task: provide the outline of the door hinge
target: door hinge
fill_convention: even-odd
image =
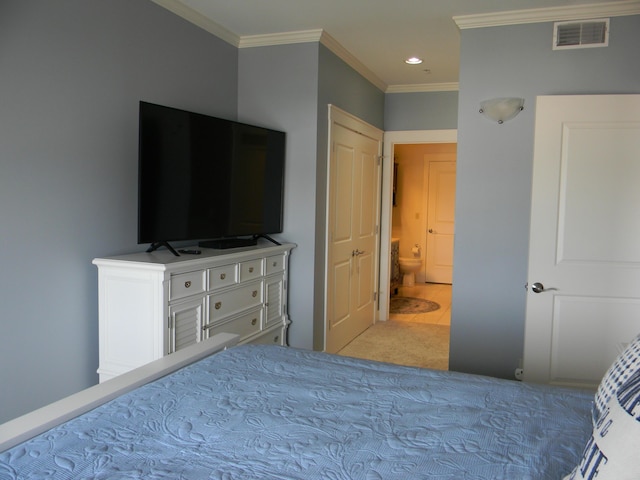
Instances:
[[[381,165],[383,160],[383,156],[382,155],[378,155],[377,158],[377,162],[379,167]]]
[[[376,300],[377,302],[378,294],[377,292],[373,292],[373,299],[374,303]]]

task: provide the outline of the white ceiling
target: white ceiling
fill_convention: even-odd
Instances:
[[[420,91],[457,89],[460,40],[460,28],[469,28],[516,23],[594,18],[640,12],[640,0],[346,0],[152,0],[157,3],[215,34],[240,48],[249,48],[253,46],[320,41],[384,91]],[[417,55],[425,60],[420,66],[405,65],[404,58]],[[552,41],[550,31],[549,48]]]

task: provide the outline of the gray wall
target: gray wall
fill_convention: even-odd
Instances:
[[[538,95],[571,94],[640,93],[640,65],[637,48],[640,43],[640,16],[611,18],[609,47],[561,51],[551,51],[552,23],[548,23],[462,30],[458,127],[458,156],[452,317],[450,369],[512,378],[523,352],[527,272],[535,100]],[[525,110],[514,119],[502,125],[491,123],[478,113],[480,100],[504,96],[525,97]]]
[[[328,160],[328,104],[333,105],[382,130],[384,125],[384,112],[385,98],[384,93],[355,71],[336,55],[324,46],[320,44],[318,101],[317,106],[318,132],[316,178],[317,191],[316,206],[316,233],[315,268],[317,281],[315,285],[314,334],[314,349],[321,350],[324,346],[323,341],[325,332],[324,317],[325,280],[324,275],[326,260],[326,223]]]
[[[383,124],[384,94],[319,43],[243,48],[239,55],[239,86],[238,115],[241,120],[281,128],[287,132],[287,158],[284,233],[273,237],[298,244],[291,256],[289,287],[289,311],[292,322],[289,333],[289,345],[301,348],[320,348],[323,334],[325,224],[328,103],[333,104],[380,128]]]
[[[457,129],[458,101],[458,91],[445,91],[443,92],[424,92],[390,93],[386,94],[384,113],[384,130],[389,131]]]
[[[333,103],[377,126],[391,130],[456,128],[451,119],[432,106],[442,100],[438,94],[420,94],[436,119],[423,117],[423,106],[402,114],[400,103],[421,104],[401,93],[385,96],[319,44],[307,44],[238,50],[146,0],[57,0],[1,0],[0,5],[0,83],[2,94],[0,113],[0,266],[2,273],[0,334],[0,423],[97,382],[97,274],[91,258],[143,249],[136,244],[137,104],[140,99],[287,130],[288,136],[285,230],[280,239],[299,243],[292,256],[290,285],[293,346],[310,348],[322,313],[324,213],[326,170],[326,103]],[[610,48],[550,52],[551,24],[463,30],[459,105],[458,187],[452,324],[451,365],[455,369],[510,377],[522,354],[534,105],[535,95],[577,93],[640,93],[640,68],[634,49],[640,42],[640,17],[612,18]],[[504,95],[524,96],[526,109],[515,120],[499,127],[477,115],[479,100]],[[452,91],[447,93],[446,108],[450,112]]]
[[[327,112],[328,105],[332,104],[370,124],[382,130],[384,126],[385,104],[385,97],[384,93],[348,65],[325,46],[320,44],[319,51],[318,114],[318,121],[320,129],[326,132],[328,119]],[[324,144],[324,152],[326,152],[326,142],[318,142]]]
[[[289,299],[289,312],[292,323],[289,333],[289,345],[304,348],[312,348],[312,336],[314,276],[315,222],[316,183],[315,179],[317,122],[316,110],[318,59],[318,43],[246,48],[239,50],[239,90],[238,111],[240,120],[285,130],[287,134],[287,154],[285,177],[285,213],[283,234],[273,236],[279,240],[298,244],[290,256]]]
[[[97,382],[98,350],[97,317],[97,271],[90,261],[95,257],[140,250],[137,244],[137,112],[140,99],[235,119],[237,108],[237,49],[146,0],[59,0],[55,2],[36,0],[1,0],[0,5],[0,267],[2,271],[0,333],[0,423]]]
[[[326,166],[326,102],[331,102],[382,127],[384,95],[318,43],[239,50],[146,0],[60,0],[56,3],[33,0],[5,0],[0,3],[0,63],[3,97],[0,112],[0,208],[2,223],[0,266],[4,272],[0,300],[5,312],[1,319],[0,362],[7,367],[0,370],[0,423],[95,383],[98,358],[97,315],[97,270],[90,264],[93,258],[145,249],[136,243],[137,203],[137,101],[143,100],[278,128],[287,131],[285,230],[278,238],[299,244],[291,259],[291,276],[289,284],[292,346],[313,347],[313,327],[318,321],[318,289],[325,281],[316,256],[325,231],[317,231],[316,205],[319,198],[324,203],[324,191],[318,192]]]

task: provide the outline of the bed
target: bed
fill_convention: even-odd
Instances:
[[[575,478],[589,478],[584,453],[596,434],[598,422],[607,422],[608,410],[594,413],[594,392],[534,385],[473,375],[400,366],[277,346],[254,345],[232,346],[232,339],[213,339],[209,345],[197,344],[196,355],[178,352],[170,365],[162,358],[159,366],[149,365],[146,372],[133,371],[92,388],[107,389],[98,394],[108,401],[80,399],[0,426],[0,478],[79,478],[266,479],[537,479]],[[622,373],[618,372],[595,408],[608,408],[623,384]],[[634,476],[596,478],[640,478],[637,469]]]

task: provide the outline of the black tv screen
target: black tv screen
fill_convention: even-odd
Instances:
[[[285,133],[273,130],[145,102],[140,102],[139,114],[138,243],[159,243],[177,241],[265,235],[282,232],[285,148]]]

